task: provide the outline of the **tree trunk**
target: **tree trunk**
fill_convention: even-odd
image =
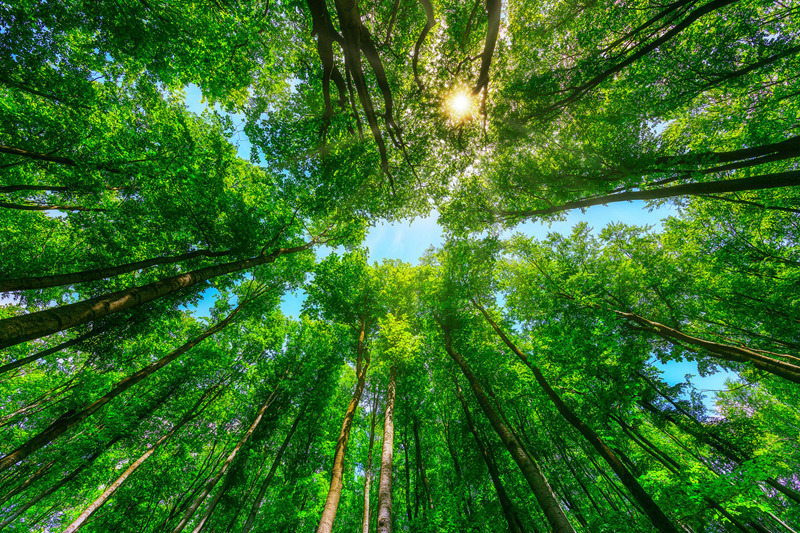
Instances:
[[[674,345],[686,344],[700,347],[713,356],[728,361],[743,363],[750,363],[757,368],[796,383],[800,383],[800,366],[791,363],[768,357],[763,354],[746,348],[718,343],[691,336],[675,329],[632,313],[617,311],[613,311],[618,315],[643,326],[645,330],[658,336]],[[787,358],[796,359],[792,356],[784,354],[776,354]]]
[[[519,467],[544,513],[547,520],[555,533],[575,533],[574,529],[561,508],[549,484],[533,458],[526,454],[521,444],[496,411],[475,375],[463,357],[452,346],[452,341],[449,330],[442,325],[444,334],[446,351],[459,367],[467,379],[482,409],[503,443],[506,447]]]
[[[155,443],[141,456],[133,463],[96,499],[90,504],[84,512],[65,529],[63,533],[73,533],[79,529],[107,500],[111,498],[127,479],[132,474],[146,461],[174,434],[184,425],[197,416],[195,413],[201,405],[214,391],[217,386],[214,386],[203,394],[193,406],[172,429]]]
[[[468,426],[477,444],[488,470],[499,499],[504,514],[507,522],[510,533],[523,533],[523,528],[512,503],[503,485],[499,472],[493,459],[487,447],[484,443],[479,434],[475,425],[467,404],[455,375],[453,375],[453,379],[456,389],[456,395],[463,408]]]
[[[298,414],[283,442],[277,452],[270,469],[260,488],[247,519],[242,529],[242,533],[248,533],[252,527],[258,512],[262,504],[266,491],[270,484],[280,464],[283,455],[304,414],[307,407],[311,400],[310,398]]]
[[[375,432],[376,413],[378,405],[378,400],[379,396],[376,390],[373,403],[372,410],[370,428],[370,434],[367,461],[366,463],[364,487],[364,499],[362,523],[362,533],[369,533],[370,519],[370,487],[372,471],[372,460]]]
[[[631,493],[650,520],[654,527],[663,533],[679,533],[677,529],[666,515],[645,491],[623,463],[597,434],[594,430],[581,420],[563,401],[549,384],[538,367],[532,363],[524,353],[519,350],[511,340],[491,318],[484,308],[473,299],[472,303],[482,314],[498,335],[517,357],[530,368],[537,382],[560,413],[597,451]]]
[[[0,292],[37,289],[81,283],[104,279],[147,268],[156,265],[170,264],[189,260],[198,257],[221,257],[232,254],[230,251],[216,252],[205,250],[199,250],[174,256],[158,257],[146,260],[121,265],[114,267],[103,268],[58,275],[0,280]]]
[[[414,414],[413,419],[413,425],[412,425],[416,448],[417,462],[420,474],[428,501],[428,507],[430,510],[434,510],[434,506],[430,484],[426,472],[421,450],[421,441],[419,435],[419,420]]]
[[[228,456],[217,474],[207,482],[200,493],[186,511],[178,524],[173,528],[172,533],[178,533],[182,532],[191,519],[194,514],[220,480],[227,472],[240,451],[247,443],[252,435],[258,427],[266,411],[272,404],[279,391],[284,378],[289,374],[288,368],[271,394],[258,411],[254,421]],[[203,527],[213,511],[219,499],[224,491],[220,490],[210,504],[207,511],[194,529],[192,533],[198,533]]]
[[[390,369],[390,378],[388,387],[384,420],[384,431],[382,447],[381,464],[379,483],[376,533],[391,533],[392,529],[392,473],[394,430],[394,413],[396,378],[397,374],[396,367],[392,365]]]
[[[739,0],[714,0],[690,12],[683,20],[668,31],[659,33],[659,37],[646,45],[641,47],[634,53],[612,67],[605,70],[583,84],[572,89],[572,93],[565,98],[553,104],[537,114],[545,114],[571,104],[587,92],[601,84],[605,80],[624,69],[667,42],[686,29],[703,16]]]
[[[569,202],[559,205],[541,209],[521,211],[499,211],[498,215],[502,220],[506,221],[552,214],[575,209],[626,201],[659,199],[683,196],[701,196],[707,194],[715,194],[796,186],[800,185],[800,171],[789,171],[785,172],[728,180],[694,183],[687,183],[675,186],[651,190],[625,192]]]
[[[317,240],[313,240],[303,245],[290,248],[280,248],[268,255],[206,267],[164,279],[144,286],[127,289],[56,308],[0,320],[0,348],[12,346],[22,342],[38,338],[96,320],[105,316],[144,304],[157,299],[197,285],[215,277],[245,270],[273,262],[282,255],[297,253],[311,248]]]
[[[405,467],[405,486],[406,508],[408,522],[411,523],[414,517],[412,513],[410,473],[410,464],[408,451],[409,445],[407,435],[407,430],[404,426],[402,445],[403,444]]]
[[[106,331],[109,328],[103,327],[94,328],[90,331],[73,339],[64,342],[48,349],[0,366],[0,374],[10,371],[52,354],[76,345],[84,341],[94,337]]]
[[[40,493],[29,501],[14,509],[14,512],[0,524],[0,531],[15,520],[29,509],[44,499],[57,491],[76,477],[85,469],[90,466],[97,459],[107,450],[128,434],[122,434],[117,436],[110,441],[100,450],[92,454],[84,463],[69,474]]]
[[[365,384],[366,373],[369,365],[369,353],[364,349],[365,327],[363,322],[359,334],[357,351],[358,353],[356,369],[357,383],[353,395],[347,408],[335,450],[329,490],[317,530],[317,533],[331,533],[343,486],[344,460],[348,440],[354,416],[360,400]],[[362,353],[365,360],[362,367]]]
[[[78,412],[57,420],[46,429],[4,457],[0,459],[0,471],[7,469],[60,436],[68,430],[91,416],[114,398],[118,396],[191,349],[210,336],[218,332],[230,323],[245,303],[251,300],[244,300],[223,320],[197,337],[161,359],[119,382],[106,394]]]

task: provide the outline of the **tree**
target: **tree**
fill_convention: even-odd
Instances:
[[[472,532],[602,531],[791,532],[800,524],[797,439],[800,371],[798,191],[800,34],[796,4],[762,0],[591,0],[587,2],[392,0],[278,2],[121,0],[116,3],[24,0],[0,5],[0,517],[0,529],[12,531],[252,531]],[[413,265],[387,257],[375,262],[363,243],[369,227],[439,213],[445,241]],[[579,223],[570,234],[532,239],[524,222],[554,221],[589,207],[633,201],[671,206],[674,214],[657,228]],[[695,365],[702,376],[724,369],[732,377],[714,393],[661,377],[676,361]],[[306,298],[299,317],[283,316],[280,301],[291,292]],[[199,92],[206,107],[198,114],[188,108],[187,95]]]

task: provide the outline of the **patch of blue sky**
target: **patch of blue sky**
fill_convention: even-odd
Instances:
[[[717,392],[728,389],[725,384],[727,380],[737,381],[738,376],[735,372],[721,369],[717,372],[704,377],[700,375],[697,362],[693,361],[672,361],[665,363],[655,360],[652,364],[662,373],[661,378],[671,386],[687,382],[697,391],[703,394],[703,402],[706,410],[713,414],[717,414],[716,405]]]

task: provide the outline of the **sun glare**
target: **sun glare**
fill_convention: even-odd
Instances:
[[[465,92],[454,93],[449,99],[448,110],[450,115],[453,120],[462,121],[469,119],[473,113],[474,99],[470,94]]]

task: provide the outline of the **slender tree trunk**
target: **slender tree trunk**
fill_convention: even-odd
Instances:
[[[106,451],[113,446],[127,434],[122,434],[117,436],[107,443],[102,449],[95,452],[80,466],[66,476],[50,486],[29,501],[14,509],[14,512],[0,524],[0,531],[8,525],[14,521],[29,509],[60,489],[79,475],[82,471],[88,467]]]
[[[54,440],[70,429],[88,418],[113,399],[187,352],[208,337],[218,332],[230,323],[248,299],[240,303],[226,318],[202,334],[161,359],[119,382],[106,394],[76,413],[63,417],[52,424],[46,429],[4,457],[0,459],[0,471],[7,469]]]
[[[527,454],[521,444],[497,412],[471,369],[465,360],[452,346],[452,341],[449,330],[442,326],[445,338],[445,349],[459,367],[467,379],[482,409],[503,443],[506,447],[519,467],[544,513],[547,520],[555,533],[575,533],[564,512],[561,508],[548,482],[533,458]]]
[[[280,248],[267,255],[206,267],[174,276],[146,285],[123,290],[55,308],[0,320],[0,349],[48,335],[102,318],[111,314],[135,307],[191,287],[218,276],[242,271],[273,262],[281,256],[301,252],[310,248],[316,243],[315,239],[305,244],[290,248]]]
[[[388,387],[384,420],[384,430],[382,447],[381,464],[379,483],[377,517],[377,533],[391,533],[392,529],[392,473],[394,430],[394,414],[396,379],[397,375],[396,368],[393,364],[390,369],[390,378]]]
[[[372,410],[370,428],[370,434],[367,461],[366,463],[364,487],[364,499],[362,523],[362,533],[369,533],[370,519],[370,485],[372,473],[372,460],[375,432],[376,413],[378,405],[379,394],[376,390],[373,403]]]
[[[270,469],[260,488],[247,519],[242,529],[242,533],[248,533],[252,527],[262,503],[267,490],[280,464],[283,455],[304,414],[307,407],[311,401],[310,397],[298,414],[284,440],[277,452]]]
[[[541,209],[520,211],[498,211],[499,218],[507,221],[546,215],[567,211],[575,209],[626,201],[659,199],[683,196],[700,196],[708,194],[715,194],[796,186],[800,185],[800,171],[789,171],[785,172],[728,180],[694,183],[687,183],[671,187],[640,191],[631,191],[574,201],[559,205]]]
[[[57,461],[51,461],[44,464],[39,468],[22,483],[3,496],[0,500],[0,507],[11,498],[23,492],[33,483],[42,477]]]
[[[623,463],[597,434],[571,410],[549,384],[538,367],[532,363],[524,353],[519,350],[511,340],[491,318],[484,308],[473,299],[472,303],[483,315],[487,321],[503,341],[520,360],[527,365],[534,375],[537,382],[560,413],[597,451],[631,493],[650,520],[654,527],[663,533],[680,533],[667,516],[645,491]]]
[[[196,412],[204,401],[213,393],[217,386],[214,386],[205,392],[192,407],[172,429],[154,444],[141,456],[134,462],[97,498],[90,504],[84,512],[65,529],[63,533],[73,533],[79,529],[107,500],[111,498],[127,479],[146,461],[173,435],[184,425],[197,416]]]
[[[84,334],[65,342],[59,344],[53,347],[6,364],[0,367],[0,374],[10,371],[52,354],[76,345],[84,341],[94,337],[108,330],[108,327],[97,327]]]
[[[510,533],[524,533],[522,527],[513,505],[503,485],[499,472],[493,459],[490,455],[490,453],[480,436],[475,425],[467,404],[455,375],[453,375],[453,379],[456,389],[456,395],[463,408],[468,426],[477,444],[488,470],[499,499],[504,514],[507,522]]]
[[[636,314],[619,311],[614,311],[617,315],[642,325],[647,332],[652,333],[673,344],[677,345],[686,344],[702,348],[713,356],[728,361],[744,363],[749,363],[757,368],[796,383],[800,383],[800,366],[794,364],[769,357],[763,354],[743,347],[721,344],[691,336],[662,324],[647,319]],[[776,354],[788,358],[795,359],[794,357],[783,354]]]
[[[261,407],[257,413],[254,421],[228,456],[217,474],[207,482],[200,493],[186,511],[178,524],[173,528],[172,533],[179,533],[183,531],[197,510],[214,488],[219,481],[228,471],[241,450],[247,443],[261,422],[267,410],[272,404],[279,391],[284,378],[288,375],[290,369],[287,369],[276,387]],[[207,511],[195,527],[192,533],[198,533],[203,527],[210,516],[224,491],[220,490],[210,504]]]
[[[204,250],[198,250],[174,256],[157,257],[146,260],[125,264],[114,267],[103,268],[58,275],[0,280],[0,292],[37,289],[81,283],[104,279],[147,268],[151,266],[169,264],[185,261],[198,257],[221,257],[231,255],[231,251],[215,252]]]
[[[420,474],[428,501],[428,507],[430,510],[434,510],[434,506],[431,488],[427,475],[421,451],[421,440],[419,436],[419,419],[413,414],[413,425],[412,425],[416,448],[417,462]]]
[[[408,522],[411,523],[414,517],[412,513],[411,502],[412,497],[411,494],[410,471],[410,464],[408,451],[409,445],[407,434],[407,430],[404,426],[403,437],[403,445],[405,465],[405,485],[406,507]]]
[[[329,490],[317,530],[317,533],[331,533],[343,486],[344,460],[348,440],[354,416],[364,389],[366,374],[369,364],[369,354],[364,348],[364,342],[366,329],[363,321],[358,339],[356,372],[357,376],[357,383],[353,395],[347,408],[335,450]],[[362,367],[362,357],[365,359]]]

